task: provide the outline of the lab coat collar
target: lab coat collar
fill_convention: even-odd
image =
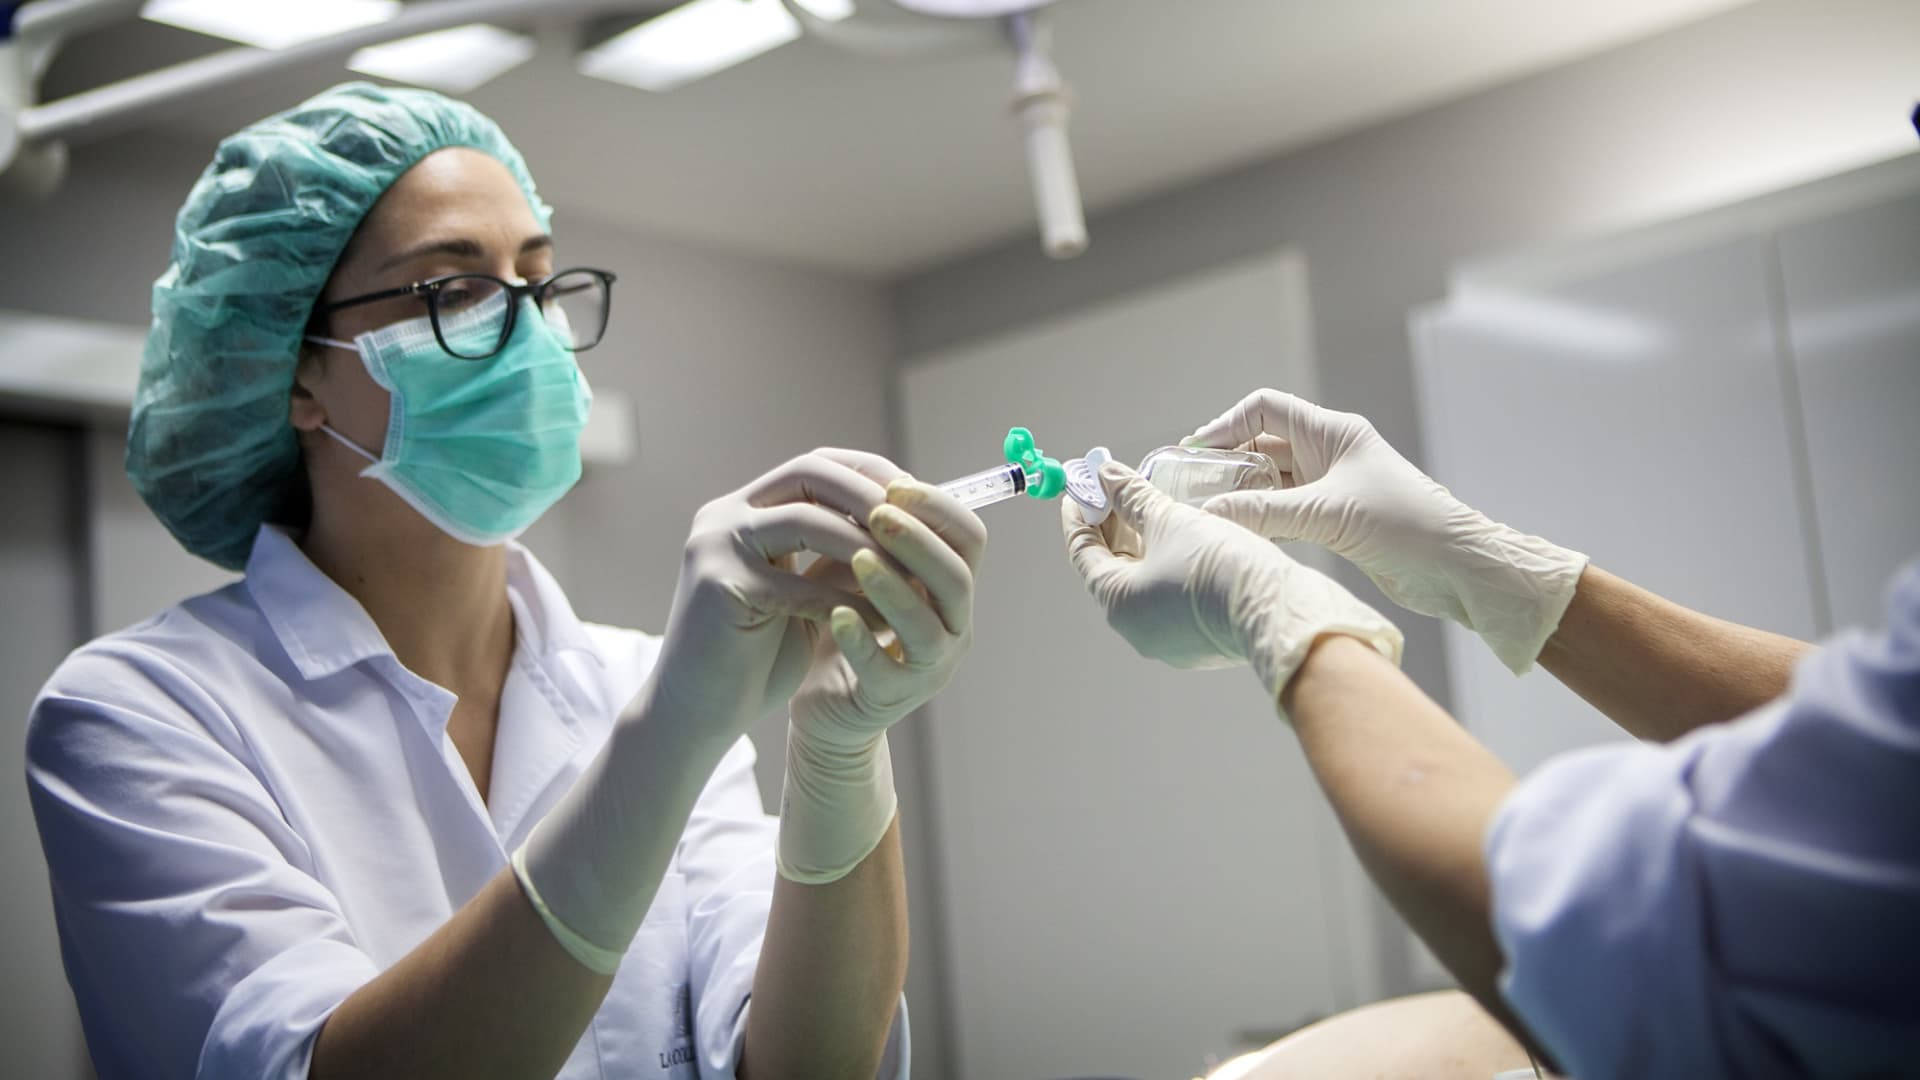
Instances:
[[[304,678],[312,680],[332,675],[369,658],[393,655],[382,633],[358,601],[314,565],[284,527],[268,524],[259,528],[245,571],[245,586],[284,650]],[[604,666],[604,662],[558,584],[530,552],[517,543],[508,544],[508,592],[515,611],[518,634],[526,647],[542,658],[569,651],[585,653]]]
[[[604,668],[604,660],[557,582],[528,549],[516,542],[508,542],[508,594],[514,600],[520,635],[537,655],[547,657],[564,652],[583,652]]]

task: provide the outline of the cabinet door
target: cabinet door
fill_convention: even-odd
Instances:
[[[1465,288],[1444,307],[1415,320],[1416,367],[1431,471],[1467,502],[1501,521],[1591,554],[1595,563],[1676,601],[1718,616],[1792,635],[1810,637],[1817,629],[1781,361],[1771,332],[1768,243],[1758,238],[1735,240],[1570,282]],[[1449,626],[1449,657],[1457,715],[1513,766],[1525,770],[1563,749],[1622,736],[1605,719],[1541,670],[1516,679],[1470,634]]]
[[[1801,395],[1824,581],[1835,627],[1882,625],[1881,593],[1896,567],[1920,554],[1920,196],[1909,197],[1783,230],[1779,244],[1793,354]]]
[[[1230,1051],[1243,1031],[1271,1032],[1340,1006],[1350,931],[1372,934],[1371,912],[1350,910],[1340,884],[1345,850],[1294,742],[1248,671],[1179,672],[1142,659],[1108,628],[1066,561],[1056,505],[1023,498],[982,510],[993,540],[978,578],[974,648],[967,663],[925,716],[937,821],[949,953],[945,957],[961,1074],[969,1080],[1081,1075],[1193,1076],[1207,1054]],[[1127,462],[1179,438],[1259,384],[1311,389],[1302,269],[1291,260],[1268,261],[1206,275],[910,364],[901,381],[908,465],[920,476],[939,481],[992,465],[1009,424],[1031,425],[1041,446],[1064,459],[1102,442]]]

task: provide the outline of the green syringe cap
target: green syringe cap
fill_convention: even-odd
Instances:
[[[1064,466],[1056,459],[1046,456],[1037,446],[1030,430],[1023,427],[1015,427],[1010,429],[1002,445],[1007,461],[1021,466],[1027,475],[1026,494],[1033,498],[1045,500],[1059,497],[1066,489],[1066,476]]]

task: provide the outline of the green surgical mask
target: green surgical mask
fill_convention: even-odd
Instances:
[[[581,473],[580,440],[590,409],[592,393],[561,333],[533,306],[529,317],[516,318],[512,335],[496,354],[483,360],[460,359],[443,349],[427,316],[397,323],[358,335],[353,344],[313,336],[308,340],[358,352],[370,376],[392,395],[385,447],[378,457],[325,424],[321,430],[373,462],[359,474],[385,484],[433,524],[460,541],[479,546],[497,545],[521,534],[576,483]],[[504,291],[468,310],[441,320],[441,333],[457,348],[467,340],[491,345],[509,299]]]

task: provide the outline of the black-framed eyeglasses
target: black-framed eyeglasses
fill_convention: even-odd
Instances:
[[[481,360],[497,354],[513,334],[523,299],[531,297],[573,352],[589,350],[601,341],[609,318],[611,286],[617,275],[596,268],[569,268],[534,282],[518,284],[485,274],[455,274],[324,304],[316,309],[316,316],[326,316],[342,309],[400,297],[417,296],[425,301],[435,337],[445,352],[462,359]]]

